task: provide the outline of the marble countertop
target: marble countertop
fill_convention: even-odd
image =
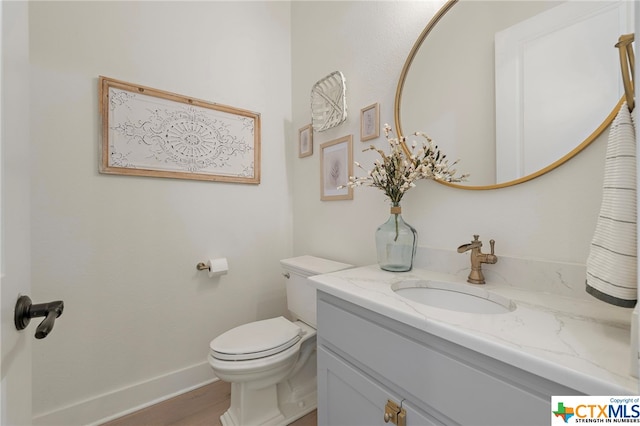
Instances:
[[[395,273],[383,271],[376,264],[312,277],[320,290],[395,320],[553,381],[591,395],[625,395],[638,393],[638,380],[630,375],[630,324],[632,310],[613,306],[597,300],[580,300],[547,292],[535,291],[499,284],[472,285],[457,276],[415,268],[411,272]],[[442,309],[411,301],[400,296],[391,289],[392,285],[408,280],[431,280],[453,282],[482,289],[515,302],[517,308],[511,312],[496,314],[473,314]]]

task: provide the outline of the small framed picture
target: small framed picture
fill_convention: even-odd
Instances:
[[[320,161],[321,173],[321,200],[344,200],[353,199],[353,189],[346,186],[349,178],[353,173],[352,134],[320,145],[321,155]]]
[[[379,137],[380,133],[379,114],[379,104],[375,103],[362,109],[361,112],[360,135],[360,140],[365,141]]]
[[[299,134],[299,156],[300,158],[309,156],[313,154],[313,133],[312,126],[313,125],[309,124],[299,129],[298,136]]]

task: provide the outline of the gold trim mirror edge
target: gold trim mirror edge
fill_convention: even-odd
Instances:
[[[490,185],[470,186],[440,181],[437,182],[450,187],[468,190],[488,190],[502,188],[516,185],[528,181],[532,180],[560,166],[575,156],[601,135],[604,131],[613,121],[625,100],[624,94],[617,104],[598,128],[591,133],[584,141],[566,155],[542,169],[536,172],[515,180]],[[414,44],[403,66],[397,86],[394,105],[394,118],[395,126],[398,137],[403,137],[403,133],[400,120],[401,116],[400,109],[402,94],[406,77],[412,63],[423,42],[435,26],[441,19],[459,0],[448,0],[431,19]]]
[[[433,16],[412,47],[402,69],[396,91],[394,106],[394,119],[396,131],[399,137],[403,135],[400,123],[400,105],[402,96],[402,92],[407,74],[411,64],[423,42],[434,27],[452,6],[458,2],[458,0],[449,0],[446,4],[441,7],[437,13]]]

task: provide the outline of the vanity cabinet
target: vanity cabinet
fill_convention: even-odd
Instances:
[[[532,425],[549,424],[551,415],[551,395],[580,395],[577,391],[479,353],[323,292],[318,291],[318,425],[385,425],[385,406],[389,400],[398,404],[405,412],[405,425]]]

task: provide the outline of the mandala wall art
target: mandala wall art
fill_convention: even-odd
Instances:
[[[212,103],[100,76],[100,108],[102,119],[102,130],[100,172],[102,173],[260,184],[260,114],[223,105]]]

